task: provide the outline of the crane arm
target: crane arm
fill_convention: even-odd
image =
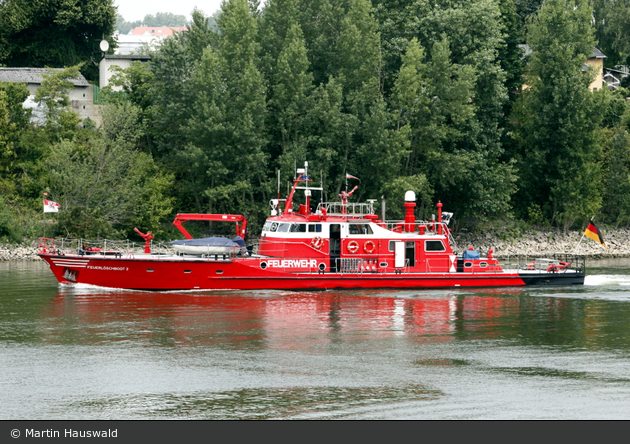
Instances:
[[[223,214],[177,214],[173,223],[179,230],[188,240],[193,238],[183,226],[183,223],[190,220],[207,221],[236,222],[236,234],[244,239],[246,231],[247,221],[245,217],[241,215]]]

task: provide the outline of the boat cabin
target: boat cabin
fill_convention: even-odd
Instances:
[[[281,211],[282,200],[271,200],[272,216],[268,218],[262,229],[257,254],[271,258],[308,260],[310,265],[316,264],[320,272],[397,272],[424,273],[470,271],[494,271],[499,269],[498,261],[494,258],[458,259],[451,248],[449,224],[442,220],[442,204],[438,203],[438,220],[417,221],[414,214],[415,202],[415,192],[407,192],[405,198],[406,215],[404,221],[389,222],[381,220],[374,212],[373,201],[366,203],[349,203],[348,199],[356,189],[340,194],[341,202],[321,202],[313,213],[310,209],[310,187],[298,187],[299,182],[308,182],[307,174],[301,174],[294,182],[293,188]],[[296,189],[305,189],[306,201],[297,212],[293,212],[293,197]]]

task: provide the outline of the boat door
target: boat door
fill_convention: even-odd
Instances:
[[[415,267],[416,263],[416,242],[414,241],[406,241],[405,244],[405,257],[406,263],[409,268],[411,268]]]
[[[405,242],[401,241],[394,241],[394,254],[395,258],[394,263],[395,268],[403,268],[405,265]]]
[[[421,260],[421,271],[432,272],[447,272],[451,271],[452,255],[448,253],[443,239],[428,239],[424,241],[424,249],[419,245]]]
[[[329,252],[330,256],[330,272],[338,272],[339,259],[341,254],[341,224],[330,224],[329,242],[330,248]]]

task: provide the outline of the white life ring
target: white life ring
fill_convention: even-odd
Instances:
[[[350,241],[347,246],[348,251],[353,254],[355,253],[359,250],[359,246],[358,242],[353,240],[354,241]]]
[[[319,250],[323,245],[323,240],[320,236],[316,236],[312,238],[311,242],[311,246],[314,248]]]

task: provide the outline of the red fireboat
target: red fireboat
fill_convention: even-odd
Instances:
[[[146,242],[139,250],[122,243],[103,241],[104,245],[87,247],[85,241],[73,242],[44,238],[40,240],[39,256],[46,261],[61,284],[86,284],[104,287],[140,290],[253,290],[270,289],[285,290],[376,289],[383,288],[406,289],[521,286],[528,285],[572,285],[585,283],[585,264],[583,256],[526,257],[520,256],[498,260],[491,249],[484,257],[470,247],[457,252],[448,224],[451,214],[442,212],[442,203],[437,203],[437,219],[421,221],[415,218],[415,193],[409,190],[405,196],[405,218],[401,221],[387,221],[375,214],[372,199],[365,203],[353,203],[348,201],[357,188],[340,194],[338,202],[321,202],[313,212],[311,208],[311,192],[323,189],[310,186],[306,162],[304,169],[298,169],[289,196],[271,200],[271,215],[265,222],[258,242],[245,242],[247,220],[243,215],[221,214],[178,214],[173,222],[186,239],[172,242],[168,251],[156,251],[151,233],[143,234],[137,230]],[[182,224],[188,220],[220,221],[236,223],[236,237],[232,239],[218,238],[193,239]],[[294,206],[296,191],[304,191],[304,203]]]

